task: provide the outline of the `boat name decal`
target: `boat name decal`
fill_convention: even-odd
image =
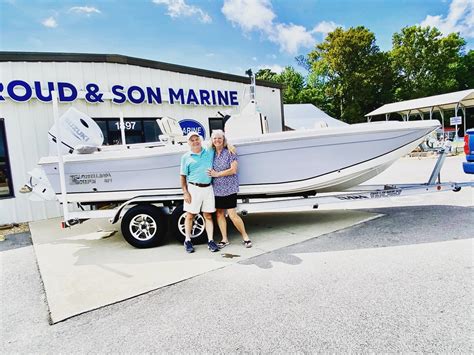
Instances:
[[[238,91],[234,90],[225,90],[194,88],[185,89],[183,88],[169,87],[166,89],[156,86],[145,86],[131,85],[127,87],[120,85],[114,85],[107,87],[106,91],[102,91],[100,86],[95,83],[86,83],[83,88],[68,82],[49,82],[35,81],[31,84],[26,81],[17,79],[6,83],[0,82],[0,103],[7,97],[16,102],[26,102],[33,98],[43,102],[51,102],[53,99],[52,91],[57,91],[59,102],[68,103],[73,102],[77,99],[83,99],[89,103],[103,103],[104,99],[109,100],[116,104],[123,104],[127,102],[134,104],[162,104],[164,101],[170,104],[212,106],[239,106]]]
[[[74,174],[70,175],[70,184],[74,185],[87,184],[95,184],[99,179],[99,182],[107,183],[111,183],[112,181],[112,176],[110,172],[106,172],[102,173],[98,173],[78,174]]]
[[[402,191],[401,189],[390,189],[392,190],[379,191],[371,192],[368,194],[351,195],[343,196],[335,196],[337,199],[342,200],[359,200],[375,198],[392,197],[401,195]]]
[[[370,198],[364,195],[351,195],[347,196],[337,196],[335,197],[341,200],[355,200],[366,199]]]
[[[400,189],[395,189],[393,190],[380,191],[372,192],[370,194],[370,198],[375,198],[390,197],[397,196],[401,195],[402,190]]]

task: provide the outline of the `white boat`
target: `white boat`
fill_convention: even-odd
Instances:
[[[427,135],[440,126],[439,121],[385,122],[367,123],[307,130],[272,133],[262,133],[261,114],[231,118],[226,126],[239,154],[240,197],[266,197],[304,195],[312,195],[319,192],[338,192],[360,184],[379,174],[401,157],[409,153],[421,143]],[[179,177],[180,159],[183,153],[189,149],[179,128],[173,127],[173,120],[167,120],[172,128],[165,129],[170,135],[166,142],[149,147],[145,145],[107,148],[87,154],[68,154],[63,156],[67,201],[88,204],[125,201],[140,196],[178,196],[182,194]],[[40,169],[32,175],[37,179],[31,184],[37,194],[56,197],[61,200],[61,186],[57,155],[52,155],[39,160]],[[255,132],[244,137],[237,138],[244,127],[246,132]]]

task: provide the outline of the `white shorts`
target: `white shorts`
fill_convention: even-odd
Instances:
[[[216,211],[215,206],[215,201],[213,189],[211,185],[207,187],[199,187],[188,183],[188,190],[191,196],[191,203],[189,204],[185,202],[183,207],[184,211],[189,212],[193,214],[197,214],[200,212],[213,213]]]

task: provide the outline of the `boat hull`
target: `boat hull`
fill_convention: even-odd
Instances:
[[[239,152],[239,168],[240,196],[264,196],[304,194],[323,192],[341,191],[357,185],[379,174],[400,157],[411,152],[423,140],[425,136],[438,127],[437,121],[421,121],[417,122],[392,122],[377,124],[365,124],[310,131],[284,132],[240,139],[235,142]],[[140,195],[153,195],[164,196],[181,195],[179,172],[180,158],[187,149],[186,145],[163,147],[65,156],[65,176],[68,202],[84,202],[124,201]],[[57,157],[46,157],[40,163],[55,193],[60,194],[60,187]]]

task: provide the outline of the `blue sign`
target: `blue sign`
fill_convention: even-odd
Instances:
[[[133,104],[162,104],[163,100],[161,87],[140,86],[132,85],[128,88],[121,85],[112,85],[107,95],[99,85],[95,83],[87,83],[84,88],[78,88],[74,84],[67,82],[46,82],[34,81],[33,85],[23,80],[12,80],[6,84],[0,82],[0,101],[5,101],[5,92],[11,100],[18,102],[26,102],[33,98],[43,102],[52,102],[52,91],[56,90],[58,93],[59,102],[73,102],[79,98],[83,98],[90,103],[99,103],[104,102],[104,99],[111,99],[114,104],[122,104],[128,101]],[[198,106],[239,106],[238,95],[236,90],[193,89],[173,88],[171,87],[164,91],[164,95],[167,95],[169,104],[191,105]]]
[[[197,132],[203,139],[207,138],[204,136],[206,135],[205,130],[202,124],[197,121],[193,119],[184,119],[179,121],[179,123],[184,135],[186,135],[190,132],[193,131]]]

